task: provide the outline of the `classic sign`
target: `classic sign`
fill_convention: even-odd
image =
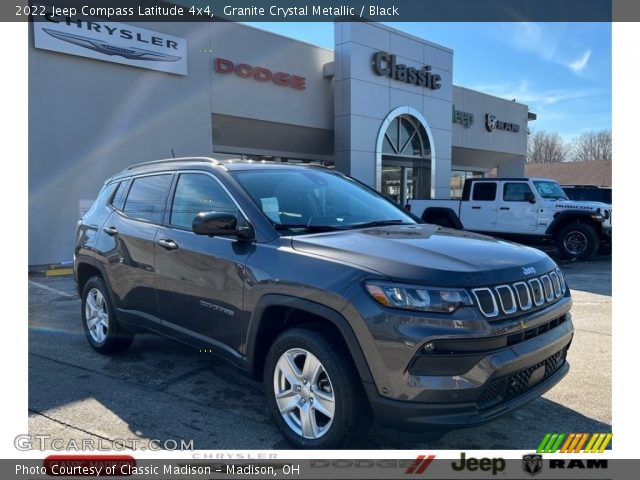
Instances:
[[[441,87],[441,76],[437,74],[432,73],[432,66],[426,65],[419,69],[402,64],[397,62],[396,56],[387,52],[381,51],[374,54],[372,62],[374,71],[378,76],[387,76],[396,80],[424,87],[435,91]]]

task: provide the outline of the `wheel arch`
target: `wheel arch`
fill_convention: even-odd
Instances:
[[[595,229],[599,233],[601,228],[601,224],[593,220],[590,212],[580,211],[581,210],[575,211],[571,210],[569,211],[559,212],[554,217],[554,219],[547,229],[545,233],[550,235],[554,235],[560,231],[565,225],[572,223],[584,223],[589,225]]]
[[[248,370],[257,381],[262,379],[265,360],[270,347],[275,339],[280,333],[288,328],[311,323],[316,324],[335,331],[344,343],[352,358],[362,381],[368,383],[373,383],[373,378],[357,338],[345,317],[338,312],[326,306],[304,299],[284,295],[270,294],[263,297],[259,302],[250,321],[247,333],[246,354]]]
[[[438,224],[433,221],[440,218],[444,218],[450,221],[455,229],[463,230],[463,226],[458,216],[451,208],[441,207],[427,207],[423,212],[421,218],[424,222],[429,223],[433,223]]]
[[[82,296],[83,289],[89,279],[94,276],[98,276],[102,279],[106,286],[110,300],[112,305],[117,308],[118,304],[116,301],[116,297],[112,289],[109,278],[105,271],[104,266],[97,262],[92,261],[92,259],[79,259],[75,266],[75,280],[79,296]]]

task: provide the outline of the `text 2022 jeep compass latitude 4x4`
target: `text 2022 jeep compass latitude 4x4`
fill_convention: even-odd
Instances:
[[[158,332],[198,348],[208,348],[264,382],[267,406],[284,436],[296,446],[326,449],[367,428],[372,414],[387,425],[417,429],[438,425],[466,426],[488,421],[542,395],[569,371],[566,355],[573,336],[570,294],[558,266],[541,251],[476,234],[422,223],[372,189],[344,175],[323,168],[272,163],[218,162],[207,157],[164,160],[135,165],[107,180],[96,201],[78,224],[74,274],[82,300],[81,314],[88,341],[101,354],[126,350],[136,332]]]

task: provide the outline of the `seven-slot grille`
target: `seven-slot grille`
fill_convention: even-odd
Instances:
[[[547,305],[563,296],[566,291],[566,284],[562,273],[558,267],[544,275],[513,283],[487,287],[476,288],[471,290],[480,310],[485,317],[491,318],[501,316],[507,316],[528,311],[532,309]]]

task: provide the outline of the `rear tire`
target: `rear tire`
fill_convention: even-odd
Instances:
[[[575,222],[566,225],[556,234],[555,241],[557,247],[563,257],[570,260],[589,260],[596,254],[599,246],[599,238],[597,233],[594,228],[587,224]]]
[[[105,283],[101,277],[95,276],[88,280],[83,289],[81,300],[81,314],[83,326],[89,344],[99,353],[106,354],[121,352],[129,348],[134,339],[134,334],[126,331],[119,325]]]
[[[354,363],[345,346],[325,332],[307,327],[297,327],[285,331],[277,337],[270,349],[265,362],[264,379],[267,406],[279,429],[286,439],[297,448],[324,449],[338,446],[349,437],[355,436],[368,429],[371,419],[370,408]]]

